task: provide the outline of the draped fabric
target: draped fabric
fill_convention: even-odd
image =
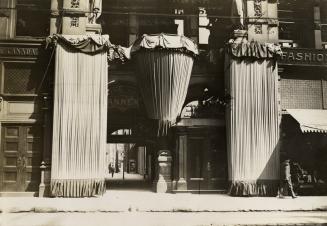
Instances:
[[[138,76],[138,81],[141,88],[141,92],[145,105],[148,117],[157,120],[158,135],[165,135],[171,124],[175,122],[176,118],[181,111],[185,100],[190,79],[193,63],[193,57],[180,53],[159,50],[157,51],[141,51],[136,56],[139,71]]]
[[[194,59],[193,56],[198,53],[197,48],[193,41],[183,36],[159,34],[161,35],[143,35],[143,37],[135,42],[131,49],[132,55],[136,59],[136,63],[138,71],[138,81],[145,105],[148,117],[157,121],[157,136],[166,135],[169,127],[175,122],[177,117],[180,113],[185,100],[190,79]]]
[[[52,156],[51,175],[51,192],[53,196],[72,197],[79,197],[99,195],[103,194],[105,190],[105,168],[107,110],[107,66],[107,53],[102,51],[92,55],[83,53],[74,49],[70,49],[65,45],[58,41],[56,49],[54,96]]]
[[[115,45],[111,43],[109,39],[109,35],[99,35],[95,34],[79,35],[65,35],[55,34],[46,38],[47,46],[58,43],[72,50],[83,52],[89,54],[96,54],[100,52],[107,51],[107,58],[109,62],[116,61],[123,62],[130,58],[130,53],[128,52],[128,48],[121,47],[120,45]]]
[[[186,52],[190,55],[197,55],[198,53],[198,49],[196,44],[190,39],[184,36],[174,35],[165,34],[161,33],[162,34],[152,35],[144,34],[141,38],[137,39],[131,48],[131,53],[139,51],[141,49],[153,49],[157,48],[162,49],[167,49],[180,51],[185,53]]]
[[[229,194],[235,196],[269,196],[277,194],[279,178],[279,152],[278,148],[279,132],[279,125],[280,121],[278,113],[277,67],[273,59],[267,58],[263,58],[255,60],[243,56],[239,58],[229,54],[226,58],[226,88],[231,97],[231,101],[227,111],[227,120],[228,168],[230,185]]]
[[[280,46],[276,44],[272,43],[260,43],[252,41],[253,42],[244,42],[244,41],[240,43],[234,40],[230,40],[227,49],[227,53],[234,57],[245,58],[249,59],[251,58],[255,60],[260,59],[265,59],[274,58],[278,56],[282,53]]]

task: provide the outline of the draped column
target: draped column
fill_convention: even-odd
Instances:
[[[230,183],[229,194],[235,196],[269,196],[277,194],[279,178],[279,152],[278,148],[279,134],[279,127],[278,84],[277,63],[274,57],[279,53],[277,46],[255,43],[234,43],[228,46],[226,60],[226,88],[231,97],[231,101],[226,113],[227,117],[227,127],[229,179]]]
[[[157,35],[144,35],[134,43],[131,49],[132,56],[134,57],[137,67],[138,81],[148,117],[156,122],[157,136],[158,136],[157,145],[158,143],[157,174],[154,183],[154,190],[157,192],[170,192],[172,188],[171,173],[172,157],[171,153],[168,149],[167,134],[170,127],[176,120],[182,109],[186,96],[193,66],[194,56],[199,53],[196,44],[191,40],[183,36],[162,34]]]
[[[81,197],[99,195],[105,193],[105,173],[106,167],[105,163],[107,123],[107,86],[108,74],[107,52],[98,48],[100,44],[95,49],[100,51],[89,54],[81,52],[64,42],[59,40],[56,46],[54,94],[53,130],[51,181],[51,193],[53,196],[72,197]],[[84,41],[91,43],[88,37]]]
[[[157,121],[158,129],[158,136],[166,135],[169,127],[175,122],[177,117],[180,113],[184,103],[186,96],[193,66],[194,57],[198,52],[196,44],[191,40],[183,36],[162,34],[157,35],[144,35],[134,43],[131,49],[132,55],[135,58],[138,72],[138,82],[141,89],[141,93],[144,101],[148,117]]]

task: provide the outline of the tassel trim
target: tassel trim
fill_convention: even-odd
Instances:
[[[55,180],[51,180],[50,188],[51,196],[58,197],[91,197],[97,195],[102,195],[105,193],[106,187],[104,179],[53,179]]]

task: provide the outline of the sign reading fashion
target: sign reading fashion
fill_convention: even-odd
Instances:
[[[323,66],[327,65],[327,50],[321,49],[311,49],[291,48],[283,48],[282,51],[283,52],[279,61],[280,64],[286,64],[290,65],[294,64],[299,65],[322,66]]]

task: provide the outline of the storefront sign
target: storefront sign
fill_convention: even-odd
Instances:
[[[139,102],[138,93],[136,87],[135,87],[128,85],[114,85],[109,87],[108,104],[108,109],[111,110],[117,110],[123,112],[129,110],[134,110],[139,109]]]
[[[327,66],[327,50],[321,49],[311,49],[291,48],[283,48],[282,51],[283,52],[280,59],[279,60],[279,64],[293,65],[301,65],[320,66]]]
[[[138,99],[134,98],[135,97],[125,96],[116,96],[114,97],[110,97],[108,100],[108,107],[113,109],[117,109],[121,111],[125,111],[129,109],[134,109],[138,108],[139,102],[138,104]]]
[[[1,55],[4,56],[37,56],[39,53],[38,48],[28,48],[10,47],[0,47],[0,57]]]

